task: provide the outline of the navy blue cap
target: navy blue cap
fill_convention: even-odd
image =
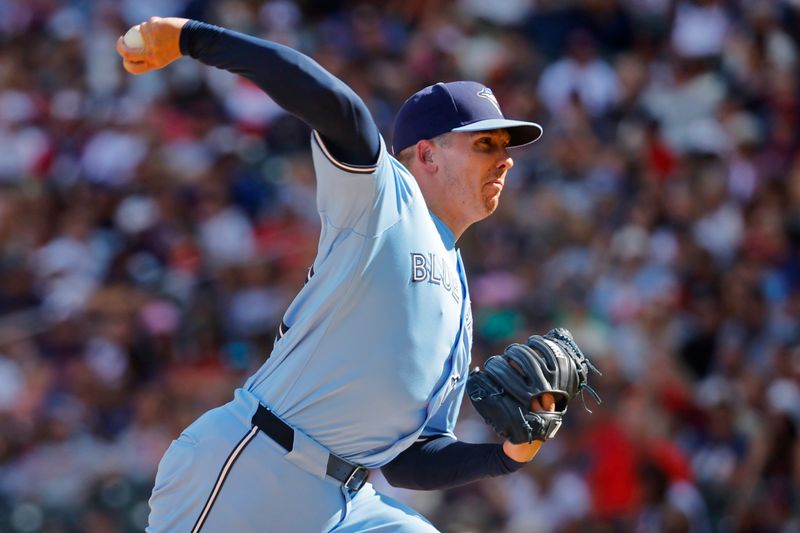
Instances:
[[[393,153],[397,154],[404,149],[424,139],[431,139],[446,132],[464,132],[506,129],[510,135],[510,146],[519,146],[535,142],[544,132],[539,124],[507,119],[503,116],[497,100],[490,89],[479,83],[471,81],[458,81],[446,83],[440,83],[424,88],[410,97],[400,109],[395,120],[393,139]]]

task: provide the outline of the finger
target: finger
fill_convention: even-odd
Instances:
[[[536,397],[532,398],[531,403],[531,411],[536,412],[555,412],[555,401],[553,393],[543,393]]]
[[[115,46],[115,48],[118,54],[124,58],[128,50],[124,43],[124,39],[121,35],[117,40]]]
[[[136,25],[140,33],[145,44],[157,41],[160,33],[159,30],[163,26],[161,23],[163,19],[160,17],[150,17],[148,20]]]
[[[535,397],[531,399],[530,410],[532,412],[542,412],[543,408],[540,401],[538,397]]]
[[[544,411],[555,412],[555,399],[553,393],[545,393],[541,395],[540,402]]]
[[[121,35],[116,41],[115,48],[118,53],[124,60],[136,62],[142,62],[145,58],[145,54],[143,49],[134,49],[130,48],[125,45],[124,40]]]
[[[150,70],[149,66],[143,61],[130,61],[126,59],[123,62],[123,66],[125,70],[131,74],[137,75],[145,73]]]

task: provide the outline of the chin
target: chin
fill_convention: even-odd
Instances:
[[[485,208],[485,213],[484,218],[490,215],[496,211],[499,205],[499,195],[490,198],[486,200],[484,204]]]

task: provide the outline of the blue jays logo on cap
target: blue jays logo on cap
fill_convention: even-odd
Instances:
[[[542,135],[542,127],[535,123],[506,119],[492,90],[479,83],[471,81],[456,81],[445,83],[438,83],[425,88],[412,95],[402,106],[396,117],[393,135],[393,153],[396,154],[424,139],[432,139],[446,132],[472,132],[505,129],[510,135],[510,147],[524,145],[535,141]]]
[[[497,109],[498,112],[502,114],[499,103],[493,93],[491,89],[487,87],[485,87],[476,93],[480,97],[485,98],[491,102]]]

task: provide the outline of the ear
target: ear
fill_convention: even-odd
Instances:
[[[429,172],[434,172],[438,169],[438,165],[435,161],[435,155],[436,147],[434,143],[428,140],[420,140],[415,147],[415,157],[419,163]]]

